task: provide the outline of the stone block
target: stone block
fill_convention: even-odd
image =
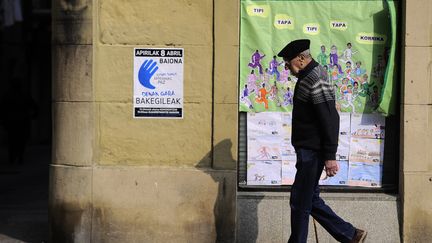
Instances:
[[[72,165],[81,166],[88,166],[92,164],[93,155],[94,129],[94,112],[92,103],[84,102],[59,102],[53,104],[53,156],[52,160],[54,164]]]
[[[199,104],[191,103],[184,104],[184,119],[133,119],[133,108],[131,103],[99,103],[98,120],[99,118],[98,141],[98,163],[108,165],[122,164],[122,165],[181,166],[194,166],[198,164],[205,166],[210,166],[211,146],[211,104],[203,103]]]
[[[132,46],[105,46],[101,45],[96,48],[95,75],[95,96],[97,101],[132,102],[133,94],[133,58],[134,52]],[[184,98],[185,102],[211,102],[212,98],[212,51],[210,46],[184,46],[184,77],[183,82]],[[150,48],[155,46],[146,46]]]
[[[289,193],[251,192],[238,192],[237,197],[237,238],[238,242],[287,242],[291,231],[289,199]],[[389,195],[379,194],[358,193],[354,194],[344,193],[321,193],[321,196],[330,207],[340,216],[357,227],[366,229],[368,232],[367,242],[380,242],[393,243],[400,242],[399,235],[399,217],[397,197]],[[319,243],[320,242],[337,242],[316,222]],[[315,237],[315,232],[312,218],[310,218],[309,225],[308,242],[316,242]],[[260,211],[267,213],[267,217],[261,216]],[[280,240],[275,238],[280,236]],[[265,212],[273,210],[273,212]]]
[[[49,232],[50,242],[91,242],[92,193],[92,169],[88,167],[78,167],[51,165],[50,170],[49,223]]]
[[[430,14],[432,11],[432,2],[428,0],[411,0],[409,1],[403,1],[405,5],[405,17],[404,15],[405,23],[405,44],[408,46],[432,46],[432,37],[430,28],[425,26],[432,26],[432,15]]]
[[[368,232],[367,241],[370,242],[377,242],[396,243],[400,242],[400,235],[399,230],[401,225],[397,198],[385,195],[375,195],[371,194],[369,198],[367,194],[352,198],[347,197],[343,198],[338,197],[334,197],[331,195],[323,197],[327,204],[341,217],[352,224],[356,227],[366,230]],[[328,242],[336,243],[337,241],[330,235],[317,223],[318,229],[318,235],[321,243],[321,238],[327,238]],[[313,230],[309,232],[313,235]]]
[[[239,96],[238,86],[239,80],[238,73],[239,51],[239,47],[232,45],[216,44],[215,51],[215,61],[214,84],[214,95],[215,103],[232,104],[238,104]]]
[[[212,1],[208,0],[189,0],[185,1],[153,0],[142,1],[138,0],[127,1],[127,2],[112,0],[103,0],[98,2],[99,20],[98,24],[100,28],[98,33],[100,42],[104,44],[130,44],[134,45],[139,44],[158,45],[162,44],[169,45],[207,45],[212,42]]]
[[[432,172],[426,173],[404,173],[404,180],[403,185],[404,189],[403,212],[403,238],[404,242],[430,242],[432,239],[432,202],[431,204],[432,197]]]
[[[53,95],[53,101],[90,101],[93,99],[92,86],[92,45],[57,45],[53,47]]]
[[[53,44],[73,44],[92,45],[93,39],[92,20],[67,19],[63,19],[61,20],[53,20],[52,25],[53,26],[52,41]]]
[[[432,146],[432,107],[427,105],[404,105],[403,122],[402,126],[403,126],[402,148],[402,167],[404,172],[413,171],[432,171],[432,150],[430,149]]]
[[[224,0],[214,1],[215,7],[214,13],[215,23],[215,41],[216,45],[220,45],[237,46],[237,49],[239,44],[239,17],[240,13],[239,8],[239,1]]]
[[[52,16],[53,20],[75,19],[79,19],[81,20],[85,19],[90,20],[92,19],[92,0],[57,0],[52,2]]]
[[[432,58],[432,47],[406,47],[405,49],[404,82],[403,103],[408,104],[432,104],[432,67],[430,61]]]
[[[91,0],[57,0],[52,2],[52,17],[53,35],[52,33],[53,44],[92,44],[93,37],[92,26],[92,16],[93,18],[92,4]]]
[[[237,151],[238,145],[237,141],[238,133],[237,129],[238,127],[238,104],[214,104],[214,128],[213,141],[214,145],[213,150],[214,161],[213,164],[213,168],[218,169],[229,169],[234,170],[237,166]]]
[[[168,168],[132,167],[96,167],[94,173],[93,193],[94,191],[93,234],[93,242],[174,242],[234,242],[236,172],[207,170]]]

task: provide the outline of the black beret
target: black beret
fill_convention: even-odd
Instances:
[[[309,49],[310,44],[310,40],[308,39],[300,39],[292,41],[285,46],[278,54],[279,57],[282,57],[290,61],[291,60],[297,56],[300,53],[308,49]]]

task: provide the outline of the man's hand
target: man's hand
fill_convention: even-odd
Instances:
[[[337,161],[335,160],[326,160],[325,163],[325,169],[327,176],[331,177],[337,174],[337,173],[339,169],[339,165]]]

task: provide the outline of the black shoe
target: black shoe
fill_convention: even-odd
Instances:
[[[357,229],[356,227],[355,232],[353,239],[349,242],[352,243],[361,243],[365,242],[365,239],[367,235],[367,232],[363,230],[359,229]]]

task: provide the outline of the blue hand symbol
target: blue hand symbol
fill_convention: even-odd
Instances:
[[[158,69],[158,66],[156,66],[156,62],[152,60],[145,60],[140,69],[138,73],[138,78],[140,83],[145,87],[151,89],[155,89],[155,85],[154,87],[150,82],[150,80],[155,73]]]

